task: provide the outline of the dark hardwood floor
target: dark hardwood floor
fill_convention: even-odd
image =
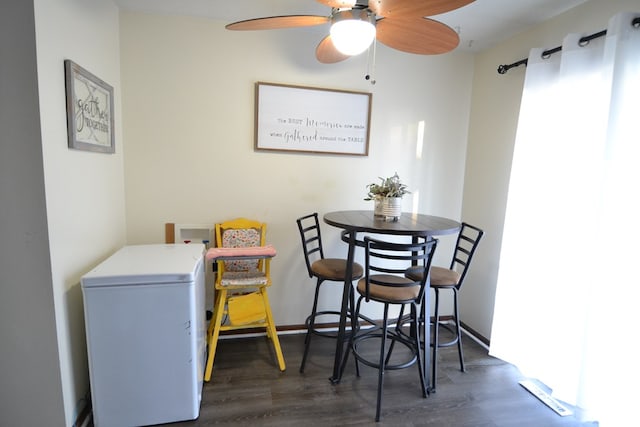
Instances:
[[[424,400],[421,396],[416,366],[386,373],[385,379],[381,422],[375,424],[377,370],[361,365],[361,377],[356,377],[352,357],[340,384],[332,385],[328,379],[332,371],[334,340],[315,336],[304,375],[299,373],[304,338],[302,334],[280,335],[287,366],[286,372],[278,372],[271,347],[266,337],[224,339],[220,342],[211,382],[205,383],[200,415],[198,420],[169,424],[176,427],[224,426],[352,426],[356,425],[401,426],[545,427],[594,426],[598,424],[579,422],[579,416],[560,417],[517,383],[522,377],[515,367],[489,356],[486,349],[467,337],[463,340],[465,352],[466,372],[459,372],[456,347],[445,348],[440,351],[437,392]]]

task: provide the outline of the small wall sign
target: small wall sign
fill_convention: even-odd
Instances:
[[[115,153],[113,87],[72,61],[64,60],[65,72],[66,100],[68,138],[68,148],[84,150],[107,153]]]

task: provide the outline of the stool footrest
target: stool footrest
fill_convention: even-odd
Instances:
[[[386,339],[389,341],[389,350],[397,351],[394,347],[393,343],[399,343],[404,345],[410,352],[410,358],[403,362],[393,364],[389,363],[389,353],[385,357],[385,363],[384,370],[394,370],[406,368],[415,364],[418,358],[418,349],[408,340],[399,334],[388,330]],[[353,340],[352,350],[355,358],[360,362],[368,366],[379,369],[380,365],[378,360],[374,361],[368,359],[361,354],[358,349],[358,343],[371,339],[382,339],[383,335],[380,329],[376,328],[355,337]],[[375,357],[380,357],[377,353]]]

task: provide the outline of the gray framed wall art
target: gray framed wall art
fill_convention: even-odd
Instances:
[[[68,148],[106,153],[115,153],[113,87],[69,59],[64,61],[65,73],[66,103],[68,138]]]

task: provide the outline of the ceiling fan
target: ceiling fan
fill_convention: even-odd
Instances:
[[[332,8],[330,16],[312,15],[289,15],[258,18],[239,21],[226,25],[228,30],[257,30],[278,29],[313,26],[331,23],[330,34],[321,40],[316,49],[316,57],[320,63],[336,63],[363,52],[370,46],[374,38],[389,47],[409,53],[428,55],[445,53],[454,49],[459,43],[459,37],[456,31],[443,23],[426,17],[448,12],[472,3],[475,0],[315,0]]]

